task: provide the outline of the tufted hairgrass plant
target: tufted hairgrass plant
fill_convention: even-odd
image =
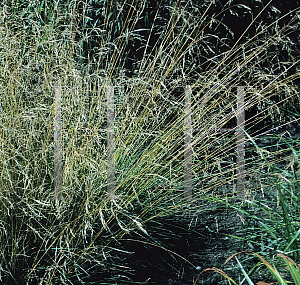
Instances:
[[[89,28],[86,12],[90,9],[88,1],[77,3],[70,1],[63,5],[43,6],[30,2],[26,10],[12,10],[8,4],[1,7],[0,24],[1,63],[0,108],[1,150],[0,211],[0,281],[9,284],[85,284],[92,274],[98,273],[106,284],[134,284],[132,274],[120,254],[128,256],[132,253],[118,247],[118,241],[133,232],[152,238],[145,225],[149,221],[169,215],[199,213],[209,200],[219,198],[228,200],[235,192],[235,167],[231,155],[237,144],[233,136],[224,143],[225,137],[209,130],[219,129],[236,117],[236,90],[232,87],[242,84],[246,85],[246,108],[257,106],[261,109],[260,119],[270,116],[275,128],[292,121],[298,120],[297,114],[284,112],[286,106],[299,104],[299,90],[295,82],[299,78],[298,60],[291,52],[287,63],[273,63],[273,74],[261,67],[263,61],[271,61],[268,47],[284,45],[292,49],[287,34],[298,27],[297,17],[278,32],[274,27],[275,23],[260,27],[255,36],[242,44],[223,44],[229,50],[210,57],[208,51],[213,48],[207,39],[210,35],[222,43],[219,36],[203,32],[217,20],[205,18],[206,12],[216,4],[211,2],[195,9],[193,1],[168,7],[170,16],[160,28],[158,38],[153,48],[142,38],[136,25],[145,5],[145,1],[129,3],[125,1],[117,8],[107,2],[103,14],[103,22]],[[184,200],[184,88],[188,84],[192,90],[192,114],[193,128],[199,130],[193,137],[193,155],[194,193],[191,201]],[[53,174],[54,140],[53,134],[54,104],[54,86],[61,82],[62,108],[62,146],[63,150],[62,195],[64,199],[54,200]],[[114,195],[110,196],[106,194],[107,164],[107,86],[115,86],[115,143],[116,187]],[[131,73],[124,68],[125,48],[132,39],[140,40],[140,48],[143,52],[142,60],[136,62]],[[84,58],[83,48],[90,37],[96,33],[100,43],[94,57]],[[198,55],[205,50],[209,69],[200,73],[192,55]],[[228,185],[229,191],[220,194],[221,185]],[[281,105],[271,99],[275,94],[281,98]],[[152,239],[154,244],[168,250],[166,245]],[[130,12],[124,16],[123,9],[126,5]],[[157,11],[154,23],[161,17]],[[256,118],[251,118],[250,122],[255,126]],[[289,76],[288,71],[294,68],[295,72]],[[251,175],[251,163],[246,173]],[[200,7],[203,13],[199,21]],[[119,27],[116,31],[113,24]]]

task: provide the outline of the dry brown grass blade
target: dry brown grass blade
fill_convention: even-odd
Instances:
[[[282,258],[288,262],[288,264],[292,263],[295,267],[295,268],[300,270],[300,264],[297,265],[291,258],[287,256],[282,253],[277,254]],[[289,270],[291,269],[287,266],[284,267],[288,270]]]
[[[217,268],[213,268],[215,267],[211,268],[208,268],[202,271],[197,277],[194,283],[193,284],[193,285],[197,285],[196,284],[201,274],[206,271],[214,271],[221,274],[223,276],[235,284],[237,283],[235,282],[234,281],[234,280],[229,277],[225,272]]]
[[[274,269],[265,259],[258,254],[252,251],[245,250],[247,251],[241,251],[230,256],[225,262],[223,267],[235,256],[241,253],[247,253],[245,252],[251,253],[257,256],[269,267]]]

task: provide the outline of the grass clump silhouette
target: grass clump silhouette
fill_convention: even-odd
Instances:
[[[233,87],[242,84],[247,85],[245,109],[257,105],[262,110],[260,119],[270,116],[274,128],[299,119],[299,114],[293,112],[285,117],[285,106],[299,104],[298,88],[294,82],[299,76],[299,70],[287,76],[289,70],[300,62],[291,55],[287,69],[280,63],[272,65],[274,73],[269,75],[259,66],[264,61],[271,62],[268,50],[272,45],[284,43],[290,49],[286,33],[298,27],[292,22],[273,35],[268,35],[273,26],[261,27],[255,36],[243,44],[236,44],[229,50],[207,59],[213,64],[208,71],[200,73],[194,60],[202,50],[212,49],[203,30],[216,19],[207,20],[205,16],[215,3],[203,4],[201,18],[191,13],[194,3],[169,6],[169,19],[161,19],[158,11],[154,20],[166,21],[158,29],[157,39],[153,48],[149,45],[152,29],[144,40],[136,26],[147,2],[122,2],[119,7],[106,3],[101,11],[104,20],[88,29],[86,12],[90,7],[88,2],[67,2],[66,6],[31,3],[21,12],[4,5],[1,9],[1,134],[1,251],[0,274],[2,282],[12,284],[51,284],[71,282],[81,284],[91,275],[97,272],[105,282],[134,283],[131,271],[124,273],[123,260],[119,260],[118,240],[134,231],[148,236],[145,223],[156,218],[181,213],[197,212],[209,200],[223,197],[219,187],[228,183],[230,190],[224,197],[228,200],[234,193],[234,164],[229,155],[237,146],[234,138],[219,146],[221,138],[206,129],[212,128],[219,129],[236,117],[235,105],[236,91]],[[62,196],[66,199],[53,202],[53,116],[54,98],[53,89],[59,81],[62,86],[62,113],[63,179]],[[184,88],[187,84],[192,87],[192,120],[194,129],[202,130],[192,135],[194,190],[192,201],[184,200],[184,125],[185,113]],[[111,200],[106,193],[107,165],[107,86],[120,86],[114,88],[115,108],[115,147],[116,187]],[[126,47],[130,41],[135,49],[138,40],[143,57],[134,63],[130,77],[124,67],[127,52]],[[83,50],[90,36],[96,38],[95,33],[100,43],[92,58],[84,58]],[[271,100],[274,93],[282,99],[281,105]],[[299,153],[296,147],[292,154],[296,165]],[[251,165],[247,165],[247,175],[251,177]],[[122,12],[126,6],[129,12],[125,17]],[[106,273],[111,275],[110,281],[105,281]],[[270,163],[272,158],[277,153],[271,152],[269,158]],[[251,118],[252,125],[258,122]],[[117,13],[115,20],[110,19]]]

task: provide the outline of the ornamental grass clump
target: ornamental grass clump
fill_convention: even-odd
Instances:
[[[55,3],[28,1],[17,6],[3,5],[0,12],[0,93],[0,128],[1,132],[0,167],[1,178],[0,183],[0,280],[6,284],[87,284],[96,274],[98,284],[131,284],[137,282],[125,259],[132,253],[119,248],[119,241],[134,232],[151,239],[154,244],[168,250],[167,246],[152,238],[145,223],[160,217],[182,214],[190,216],[201,212],[202,206],[212,199],[230,200],[236,193],[236,169],[234,155],[237,142],[234,136],[216,132],[229,124],[234,134],[238,127],[234,123],[237,115],[236,86],[245,86],[245,109],[257,108],[259,115],[246,120],[245,131],[249,130],[260,120],[269,117],[273,128],[299,120],[299,112],[286,112],[287,107],[299,104],[299,92],[297,84],[299,73],[297,55],[291,52],[292,44],[286,34],[299,28],[298,18],[295,14],[288,25],[279,30],[275,22],[268,26],[260,25],[255,35],[242,44],[206,31],[216,29],[216,17],[225,12],[227,8],[209,18],[209,11],[217,7],[213,1],[202,5],[183,1],[159,7],[153,15],[153,23],[141,26],[143,11],[149,11],[147,1],[120,2],[116,3],[103,1],[96,8],[91,1]],[[191,173],[193,189],[190,196],[185,193],[185,136],[191,133],[192,163]],[[277,50],[284,45],[288,51],[288,61],[283,63],[276,61]],[[251,177],[256,167],[246,162],[246,176]],[[247,184],[245,195],[254,197],[256,189]],[[189,113],[186,107],[187,90],[191,97]],[[255,143],[255,136],[249,136],[245,143]],[[208,70],[201,70],[204,56]],[[55,132],[54,125],[62,130],[61,136]],[[289,167],[296,167],[298,160],[293,160]],[[215,46],[209,41],[210,37],[218,42]],[[271,69],[266,70],[263,66],[267,61]],[[299,153],[295,146],[293,154],[298,157]],[[270,158],[277,152],[267,151]],[[132,50],[140,53],[134,58]],[[282,100],[276,103],[274,95]]]

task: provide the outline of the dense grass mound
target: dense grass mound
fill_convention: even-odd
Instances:
[[[96,284],[129,284],[132,280],[125,273],[121,263],[130,255],[117,247],[119,239],[132,232],[151,237],[144,224],[159,218],[180,214],[190,216],[201,211],[201,207],[213,199],[227,204],[236,192],[235,136],[213,131],[225,127],[236,129],[236,86],[245,86],[245,109],[250,114],[245,123],[246,145],[261,157],[250,164],[246,159],[247,182],[258,174],[267,177],[275,175],[277,188],[269,183],[261,184],[258,189],[249,182],[246,188],[247,201],[253,204],[257,189],[279,195],[283,213],[276,221],[284,221],[285,229],[276,233],[278,248],[298,250],[296,233],[299,226],[297,171],[299,167],[299,139],[280,138],[287,144],[279,148],[279,141],[269,149],[261,149],[255,144],[260,133],[271,134],[270,139],[276,138],[275,128],[286,128],[299,123],[299,55],[293,51],[294,42],[287,35],[299,29],[299,10],[291,11],[292,20],[279,31],[278,20],[268,25],[258,25],[254,37],[245,39],[244,43],[231,41],[213,33],[216,17],[227,11],[228,7],[213,17],[209,11],[218,7],[213,2],[197,5],[190,0],[161,6],[152,15],[153,23],[141,25],[148,7],[146,1],[111,3],[102,2],[96,7],[89,2],[44,3],[30,2],[2,6],[0,12],[0,174],[0,250],[0,281],[6,284],[85,284],[86,278],[96,272],[102,279]],[[62,148],[62,199],[54,200],[54,131],[55,89],[57,85],[61,88]],[[184,182],[184,164],[187,85],[191,88],[192,153],[193,195],[189,200],[185,199]],[[108,126],[107,113],[108,90],[113,90],[114,109],[115,150],[114,154],[116,185],[113,193],[107,193]],[[275,164],[283,157],[287,162],[287,169],[278,169]],[[278,61],[281,48],[287,49],[287,61]],[[287,197],[294,201],[287,210]],[[206,69],[201,68],[204,53]],[[218,42],[215,46],[210,42],[210,38]],[[94,15],[101,15],[96,22]],[[159,244],[158,237],[152,242]],[[266,239],[270,231],[267,227]],[[166,16],[162,17],[161,8]],[[267,4],[263,10],[270,8]]]

